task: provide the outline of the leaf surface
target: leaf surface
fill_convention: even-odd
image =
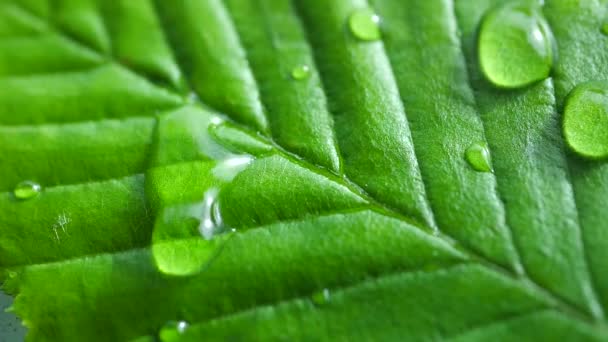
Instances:
[[[482,77],[476,55],[476,32],[485,11],[505,1],[276,0],[84,1],[0,0],[0,249],[0,264],[7,292],[16,296],[13,308],[28,328],[28,341],[121,341],[154,339],[168,321],[188,321],[189,327],[174,339],[184,341],[240,339],[253,340],[501,340],[608,340],[604,311],[608,305],[607,223],[608,171],[605,161],[586,161],[568,151],[561,134],[561,111],[568,92],[580,82],[607,78],[608,42],[601,32],[605,3],[546,0],[542,9],[554,33],[559,57],[550,78],[518,90],[497,89]],[[382,39],[360,42],[346,24],[351,13],[370,7],[381,17]],[[475,143],[488,143],[494,172],[477,172],[466,163],[465,150]],[[19,201],[11,191],[23,179],[39,182],[44,190],[34,199]],[[309,72],[302,78],[292,76],[294,69],[305,66]],[[234,231],[208,239],[201,238],[220,229]]]

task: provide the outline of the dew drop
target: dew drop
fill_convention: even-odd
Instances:
[[[475,170],[481,172],[493,172],[493,167],[492,169],[491,162],[490,153],[487,144],[484,142],[478,142],[471,144],[467,149],[465,153],[465,157],[470,166]]]
[[[315,293],[314,293],[311,298],[313,303],[317,305],[322,305],[327,303],[330,299],[330,293],[329,289],[325,288]]]
[[[31,181],[24,181],[16,185],[14,191],[14,195],[16,199],[25,200],[30,199],[36,197],[42,191],[41,185],[35,182]]]
[[[509,88],[519,88],[544,79],[548,77],[551,71],[554,59],[554,41],[549,26],[536,5],[515,1],[492,9],[485,16],[482,22],[478,39],[479,62],[482,71],[488,80],[498,87]]]
[[[193,202],[171,204],[163,207],[157,215],[154,228],[152,250],[156,266],[161,273],[179,276],[183,276],[195,274],[215,259],[221,252],[224,246],[234,235],[235,229],[224,222],[221,207],[221,190],[227,185],[255,159],[249,155],[231,155],[225,159],[216,162],[214,166],[204,171],[208,181],[200,199]]]
[[[223,124],[225,121],[222,117],[215,115],[213,115],[210,119],[210,125],[214,125],[215,126]]]
[[[183,333],[187,330],[189,326],[188,322],[184,321],[169,321],[160,329],[159,336],[160,341],[165,342],[178,341]]]
[[[379,26],[380,18],[375,12],[368,8],[357,10],[351,14],[348,20],[348,24],[351,32],[356,38],[366,41],[370,41],[377,40],[381,38],[381,34]]]
[[[226,228],[224,224],[218,224],[218,219],[213,217],[213,206],[215,193],[205,197],[204,201],[193,203],[173,205],[161,209],[156,220],[153,235],[152,252],[156,266],[161,273],[177,276],[184,276],[196,274],[220,253],[225,243],[232,237],[231,230]]]
[[[573,89],[567,98],[564,110],[563,121],[563,133],[566,141],[570,148],[581,156],[593,159],[602,159],[608,157],[608,82],[588,82],[579,85]]]
[[[291,75],[293,79],[298,80],[303,80],[309,77],[310,75],[310,68],[309,66],[304,64],[305,65],[301,65],[297,66],[292,70]]]

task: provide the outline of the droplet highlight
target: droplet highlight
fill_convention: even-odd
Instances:
[[[181,335],[188,329],[189,325],[186,321],[169,321],[160,329],[159,333],[159,337],[160,341],[165,342],[179,341]]]
[[[160,272],[175,276],[184,276],[196,274],[221,253],[223,247],[233,236],[234,229],[229,228],[222,223],[219,211],[214,204],[217,195],[212,191],[202,202],[178,205],[167,207],[161,210],[156,220],[153,235],[152,251],[156,266]]]
[[[315,293],[314,293],[311,298],[313,303],[317,305],[321,305],[325,304],[329,301],[331,296],[330,291],[329,289],[325,288]]]
[[[564,109],[563,122],[563,133],[568,146],[575,152],[584,157],[592,159],[602,159],[608,157],[608,82],[588,82],[579,85],[573,89],[567,98]]]
[[[213,177],[224,182],[229,182],[233,180],[237,175],[250,165],[254,158],[249,155],[232,155],[219,162],[213,170]]]
[[[467,149],[465,153],[465,158],[468,163],[475,171],[484,172],[493,172],[493,167],[492,169],[490,154],[488,146],[485,142],[477,142],[470,145]]]
[[[504,88],[519,88],[547,78],[550,74],[555,56],[554,41],[551,31],[538,6],[534,4],[515,1],[492,9],[485,16],[481,24],[478,40],[478,50],[480,67],[486,78],[496,86]]]
[[[14,191],[14,195],[16,199],[25,200],[30,199],[38,196],[42,189],[41,185],[35,182],[31,181],[24,181],[16,185]]]
[[[296,80],[302,80],[307,79],[310,75],[310,67],[307,65],[299,65],[294,68],[291,73],[292,78]]]
[[[379,25],[380,23],[380,17],[375,12],[368,8],[357,10],[351,14],[348,20],[348,24],[351,32],[355,37],[361,40],[368,41],[377,40],[381,38],[381,33]]]
[[[226,233],[231,233],[236,231],[235,229],[226,227],[223,222],[218,196],[219,196],[219,189],[213,187],[206,192],[203,202],[203,211],[199,227],[199,231],[202,237],[207,240],[211,240],[218,235]]]

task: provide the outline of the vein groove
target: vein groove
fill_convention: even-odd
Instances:
[[[100,59],[110,60],[114,64],[130,71],[134,74],[143,78],[151,84],[162,88],[175,95],[182,96],[169,87],[161,86],[152,81],[154,79],[148,75],[144,75],[140,70],[133,69],[124,63],[116,59],[112,55],[108,55],[94,49],[62,30],[58,27],[41,18],[23,6],[15,6],[21,11],[30,17],[35,18],[41,22],[43,22],[50,32],[53,32],[63,37],[78,46],[83,50],[89,53],[99,56]],[[104,30],[108,31],[104,21]]]

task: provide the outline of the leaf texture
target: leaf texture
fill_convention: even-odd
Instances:
[[[166,322],[186,320],[190,327],[175,340],[459,340],[608,340],[604,311],[608,305],[607,259],[608,235],[608,169],[605,162],[583,160],[568,151],[561,136],[561,111],[568,92],[580,82],[608,78],[608,42],[600,30],[606,9],[601,1],[546,0],[542,8],[554,33],[559,56],[552,77],[520,90],[498,90],[483,78],[476,58],[476,32],[486,10],[506,1],[276,0],[117,0],[0,0],[0,267],[5,291],[17,297],[12,309],[22,318],[30,341],[152,341]],[[347,19],[354,11],[371,7],[381,18],[382,40],[361,42],[348,30]],[[222,224],[237,231],[209,240],[200,238],[210,194],[218,195]],[[469,145],[480,142],[489,144],[494,173],[475,172],[463,156]],[[18,202],[11,193],[15,185],[24,180],[38,181],[45,189],[34,199]],[[293,79],[292,71],[303,64],[310,71],[304,80]],[[320,290],[328,296],[322,303],[315,299]]]

